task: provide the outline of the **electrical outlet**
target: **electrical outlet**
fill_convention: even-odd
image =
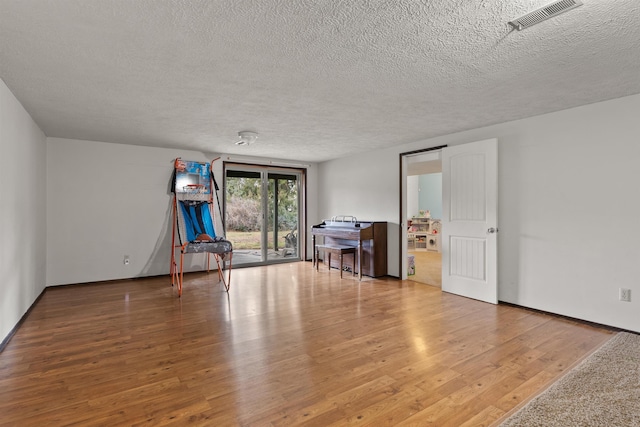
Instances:
[[[129,265],[130,261],[130,259],[128,255],[125,255],[123,261],[124,265]]]
[[[620,301],[631,302],[631,291],[630,289],[620,288],[619,291],[619,297]]]

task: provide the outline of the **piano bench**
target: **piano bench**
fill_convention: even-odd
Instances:
[[[343,254],[353,254],[352,275],[355,275],[355,266],[356,252],[357,248],[352,246],[340,245],[316,245],[315,249],[316,269],[317,271],[319,267],[319,251],[323,251],[328,257],[328,263],[329,271],[331,268],[331,254],[337,254],[339,258],[340,277],[342,278],[343,270]]]

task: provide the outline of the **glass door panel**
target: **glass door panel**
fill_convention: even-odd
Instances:
[[[298,244],[298,229],[300,221],[300,203],[301,172],[261,166],[232,164],[225,166],[225,222],[226,238],[233,243],[234,253],[234,266],[266,264],[300,259]]]
[[[299,258],[297,241],[299,212],[298,208],[299,204],[298,191],[298,179],[296,175],[277,173],[268,173],[268,256],[284,258]]]
[[[234,265],[263,262],[262,232],[263,228],[262,201],[262,173],[253,171],[247,171],[227,170],[225,178],[225,226],[226,238],[232,242],[234,251]]]

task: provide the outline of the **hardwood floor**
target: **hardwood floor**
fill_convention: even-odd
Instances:
[[[441,253],[429,251],[412,251],[407,254],[414,257],[415,267],[415,274],[407,277],[409,280],[442,288],[442,257]]]
[[[340,278],[337,270],[316,272],[308,262],[297,263],[234,270],[229,296],[215,280],[216,273],[187,275],[181,300],[164,277],[48,289],[0,356],[0,425],[36,426],[89,425],[193,425],[222,426],[361,425],[384,426],[396,425],[487,426],[538,391],[612,336],[611,331],[507,305],[496,306],[444,293],[438,289],[410,281]]]

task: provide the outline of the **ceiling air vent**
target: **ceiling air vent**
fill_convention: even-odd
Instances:
[[[561,0],[550,4],[509,22],[511,26],[518,30],[522,30],[527,28],[572,9],[582,5],[582,1],[576,0]]]

